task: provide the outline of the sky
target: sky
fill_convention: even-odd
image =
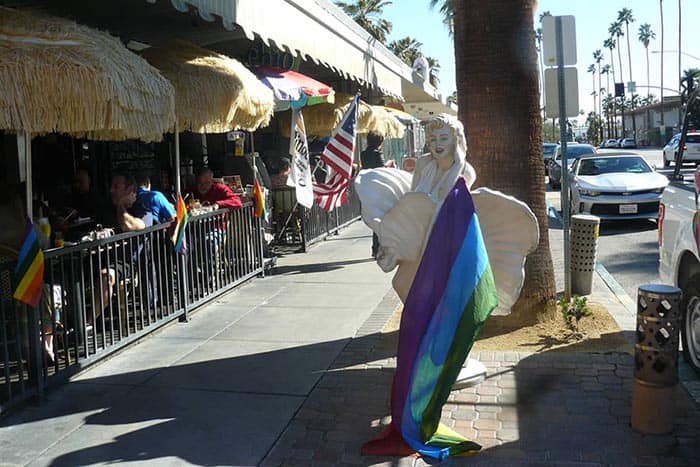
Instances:
[[[604,59],[600,66],[610,63],[610,51],[603,47],[603,41],[609,37],[608,28],[617,18],[617,12],[625,7],[631,9],[635,22],[630,24],[630,44],[632,60],[632,76],[637,85],[637,94],[646,95],[647,89],[641,85],[655,86],[650,91],[658,98],[660,94],[660,53],[652,53],[661,50],[661,28],[659,0],[539,0],[534,19],[534,29],[540,27],[539,14],[547,10],[553,15],[571,15],[575,17],[579,90],[579,107],[586,114],[594,109],[592,75],[585,70],[594,62],[593,53],[597,48],[602,50]],[[447,97],[455,90],[454,52],[453,43],[437,11],[431,11],[428,6],[429,0],[393,0],[392,4],[385,8],[385,18],[393,23],[392,40],[410,35],[423,43],[424,54],[438,59],[441,65],[439,90]],[[663,0],[664,38],[664,95],[678,95],[678,0]],[[700,0],[680,0],[682,14],[681,35],[681,71],[691,68],[700,68],[700,29],[695,24],[700,16]],[[645,48],[638,39],[638,29],[642,23],[649,23],[656,36],[649,46],[649,63],[650,75],[647,81]],[[621,38],[624,82],[630,81],[627,54],[626,36]],[[616,49],[613,56],[616,79],[620,81],[619,64]],[[605,75],[601,85],[606,86]]]

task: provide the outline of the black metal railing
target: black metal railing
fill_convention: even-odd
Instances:
[[[170,225],[159,225],[137,232],[126,233],[45,252],[45,269],[41,304],[35,309],[12,300],[14,261],[0,261],[0,413],[11,406],[32,396],[41,396],[44,387],[63,381],[85,366],[108,355],[174,319],[186,317],[187,312],[256,275],[263,273],[263,241],[261,220],[254,217],[252,202],[233,212],[223,209],[190,217],[186,232],[189,253],[183,256],[175,253],[170,238]]]
[[[359,218],[361,214],[361,208],[359,198],[351,183],[348,189],[345,203],[328,213],[315,203],[310,209],[296,203],[295,188],[272,188],[273,214],[272,223],[276,246],[296,247],[301,251],[306,251],[309,246],[329,236],[337,233],[340,229]]]

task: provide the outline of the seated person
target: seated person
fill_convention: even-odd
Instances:
[[[196,186],[190,187],[188,191],[195,199],[198,199],[203,206],[209,205],[214,207],[214,209],[225,208],[236,209],[242,207],[241,199],[229,188],[222,183],[213,181],[213,172],[209,168],[204,168],[198,172],[196,180]]]
[[[95,294],[95,316],[101,314],[103,308],[107,308],[117,280],[122,281],[129,277],[134,277],[136,272],[134,267],[139,267],[139,274],[146,279],[149,274],[147,257],[149,257],[149,242],[145,239],[139,239],[133,247],[114,245],[115,249],[124,248],[124,251],[118,251],[111,255],[107,255],[101,264],[106,265],[101,270],[102,303]],[[137,200],[137,188],[135,179],[133,175],[122,173],[115,173],[112,178],[110,193],[116,211],[117,229],[121,232],[132,232],[142,230],[153,225],[154,221],[154,215],[141,200]],[[150,284],[146,291],[148,303],[152,303],[155,295],[155,284]],[[146,280],[140,280],[141,284],[150,281]]]
[[[288,158],[281,158],[278,164],[277,171],[271,177],[271,183],[273,188],[287,187],[287,179],[291,172],[291,164]]]
[[[95,190],[91,182],[91,177],[86,169],[78,169],[74,175],[70,197],[68,201],[69,207],[75,209],[77,213],[73,219],[69,219],[68,223],[76,217],[93,219],[96,223],[108,224],[111,217],[107,212],[108,204],[100,193]]]
[[[137,195],[137,200],[144,205],[147,210],[153,213],[155,223],[166,223],[172,220],[175,216],[175,210],[173,206],[160,191],[151,190],[151,183],[150,176],[146,174],[140,174],[135,178],[138,186]]]

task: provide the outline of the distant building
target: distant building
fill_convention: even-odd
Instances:
[[[636,125],[636,133],[635,138],[639,145],[658,146],[664,146],[673,135],[679,131],[679,109],[680,101],[679,96],[664,96],[664,101],[663,106],[660,102],[650,105],[637,108],[633,111],[625,114],[625,128],[627,131],[626,137],[631,137],[633,129],[632,117]],[[661,123],[661,114],[663,108],[663,121],[664,127],[662,132]]]

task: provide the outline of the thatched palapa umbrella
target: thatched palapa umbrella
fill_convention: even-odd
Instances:
[[[161,140],[163,134],[172,127],[174,120],[174,88],[154,67],[130,51],[115,37],[65,19],[0,7],[0,128],[8,131],[41,134],[56,132],[104,140],[141,139],[147,141]]]
[[[148,141],[161,140],[163,134],[174,125],[174,88],[156,69],[124,47],[120,41],[106,33],[98,31],[65,19],[0,7],[0,129],[18,133],[18,148],[25,159],[27,183],[27,214],[32,214],[31,174],[31,134],[64,133],[92,139],[117,140],[132,138]]]
[[[311,135],[322,136],[330,135],[339,124],[352,99],[351,95],[336,93],[334,103],[326,103],[303,108],[303,115],[307,133]],[[358,133],[365,133],[372,132],[377,133],[387,138],[401,138],[404,134],[404,125],[383,106],[370,105],[361,100],[358,110],[358,118],[357,129]],[[290,120],[291,116],[289,112],[279,113],[281,131],[284,136],[289,136],[291,125]]]
[[[178,122],[178,130],[188,130],[198,133],[221,133],[239,129],[251,131],[268,125],[273,113],[274,102],[272,90],[260,82],[257,77],[238,61],[227,56],[205,49],[184,41],[175,41],[166,46],[149,48],[143,51],[142,56],[162,72],[175,86],[175,105]]]

